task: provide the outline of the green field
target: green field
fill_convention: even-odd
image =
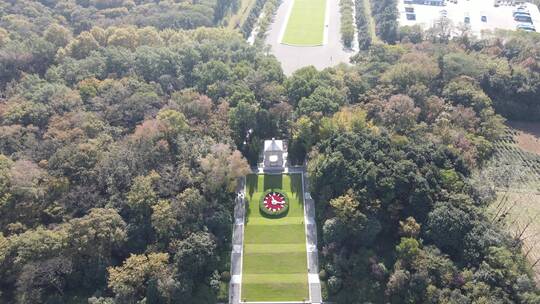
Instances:
[[[241,297],[243,301],[301,301],[308,298],[306,238],[305,233],[303,213],[302,180],[300,173],[289,175],[248,175],[246,186],[246,197],[248,201],[247,217],[244,234],[244,246],[242,274],[242,286]],[[286,216],[275,219],[264,217],[259,210],[259,201],[264,192],[273,188],[285,190],[289,200],[289,210]]]
[[[505,136],[494,143],[495,150],[493,164],[495,170],[492,176],[503,177],[505,182],[511,181],[509,186],[500,185],[496,184],[498,190],[498,200],[490,205],[489,210],[491,216],[500,215],[504,209],[508,211],[504,217],[505,229],[514,235],[520,234],[523,228],[527,227],[523,241],[522,249],[532,265],[540,258],[540,127],[539,123],[510,121]],[[533,269],[537,283],[540,284],[540,263],[535,265]]]
[[[287,44],[301,46],[311,46],[320,45],[323,43],[326,3],[327,0],[295,0],[293,6],[291,13],[288,20],[282,43]]]

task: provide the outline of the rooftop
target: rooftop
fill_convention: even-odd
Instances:
[[[272,140],[265,140],[264,143],[264,151],[284,151],[284,145],[283,140],[277,140],[274,138],[270,139]]]

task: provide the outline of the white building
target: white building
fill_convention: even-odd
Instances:
[[[264,141],[263,158],[263,170],[268,171],[282,171],[286,168],[287,164],[287,145],[285,141],[273,139]]]

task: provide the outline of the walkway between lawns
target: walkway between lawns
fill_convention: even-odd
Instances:
[[[304,220],[302,180],[301,174],[279,175],[252,175],[247,176],[246,185],[246,197],[248,201],[248,205],[244,236],[244,240],[241,301],[303,301],[309,299],[308,286],[306,240]],[[287,216],[277,219],[271,219],[263,216],[259,210],[259,201],[264,192],[273,189],[282,189],[289,198],[289,210]]]

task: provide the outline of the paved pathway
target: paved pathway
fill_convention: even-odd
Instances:
[[[244,233],[245,201],[245,178],[242,178],[238,184],[237,189],[237,197],[235,201],[233,234],[232,239],[231,268],[231,279],[229,289],[229,303],[234,304],[240,303],[241,280],[242,272],[242,262],[243,240]]]
[[[280,37],[281,32],[287,21],[288,10],[293,4],[294,0],[283,0],[275,15],[274,21],[269,30],[266,41],[271,47],[271,53],[274,54],[281,63],[285,74],[290,75],[297,69],[307,66],[312,65],[319,69],[336,65],[342,62],[348,63],[351,56],[355,54],[355,51],[344,49],[341,39],[340,28],[340,23],[339,0],[328,0],[327,11],[327,26],[325,43],[321,46],[307,47],[298,47],[281,44]]]
[[[315,207],[314,202],[308,190],[308,178],[306,172],[302,171],[304,195],[304,214],[306,226],[307,251],[308,255],[308,275],[309,291],[311,303],[322,303],[321,286],[319,278],[319,265],[318,260],[317,237],[317,229],[315,219]]]

